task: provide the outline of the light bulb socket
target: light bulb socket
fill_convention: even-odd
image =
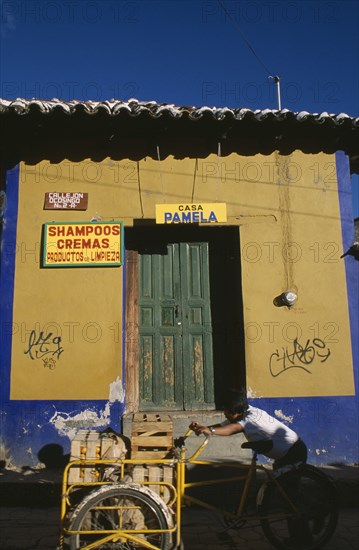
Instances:
[[[293,306],[296,302],[298,298],[297,294],[294,292],[289,290],[287,291],[286,291],[281,294],[281,298],[284,304],[289,307]]]

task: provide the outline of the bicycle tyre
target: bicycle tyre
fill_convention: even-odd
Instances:
[[[291,513],[290,506],[274,482],[266,482],[258,494],[258,510],[261,517],[261,526],[266,537],[273,546],[280,550],[291,550],[295,549],[314,550],[321,548],[332,536],[336,528],[338,517],[337,494],[335,485],[331,479],[315,467],[304,464],[281,475],[277,479],[297,508],[300,515],[280,519],[274,517]]]
[[[96,548],[103,550],[138,550],[143,547],[140,543],[125,539],[114,542],[108,541],[103,543],[99,542],[108,534],[116,533],[116,531],[127,530],[157,547],[161,550],[168,550],[170,546],[171,535],[167,533],[152,533],[146,534],[146,530],[167,530],[171,524],[171,520],[165,504],[154,492],[147,488],[128,483],[102,487],[87,496],[74,511],[70,520],[69,529],[80,533],[69,535],[68,544],[70,550],[78,550],[87,545],[98,541]],[[81,533],[81,531],[103,531],[100,533]]]

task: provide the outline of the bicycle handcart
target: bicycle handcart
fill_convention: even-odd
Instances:
[[[211,436],[204,439],[191,457],[186,457],[185,439],[192,433],[190,429],[183,438],[179,438],[170,456],[162,459],[146,459],[146,467],[160,475],[144,478],[139,482],[134,482],[136,467],[144,467],[143,459],[85,459],[69,462],[64,473],[61,512],[61,549],[77,550],[104,549],[136,550],[140,549],[159,550],[183,549],[181,542],[181,515],[184,506],[198,506],[221,514],[225,520],[224,530],[240,528],[244,522],[256,521],[260,523],[267,538],[274,547],[283,550],[303,549],[314,550],[323,547],[335,531],[337,520],[336,488],[333,482],[317,468],[304,464],[299,464],[284,471],[274,473],[270,467],[257,463],[257,454],[266,452],[268,441],[244,443],[243,447],[253,449],[252,461],[248,465],[238,462],[226,463],[235,474],[224,478],[188,482],[187,477],[187,466],[192,465],[213,467],[217,462],[198,458],[210,440]],[[240,481],[243,485],[236,511],[225,510],[190,495],[190,489],[233,482]],[[265,480],[257,494],[255,511],[248,514],[247,505],[249,492],[257,471],[265,473]],[[96,480],[71,482],[72,468],[92,473]],[[173,474],[167,477],[162,474],[165,469]]]

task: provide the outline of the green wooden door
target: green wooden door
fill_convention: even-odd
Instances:
[[[167,245],[167,254],[139,254],[139,355],[140,377],[140,406],[141,410],[162,409],[203,409],[214,408],[214,397],[212,343],[212,330],[210,300],[208,243],[193,243],[173,243]]]

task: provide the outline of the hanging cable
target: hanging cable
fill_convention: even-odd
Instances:
[[[217,168],[216,187],[216,200],[218,201],[219,182],[219,178],[221,178],[221,142],[218,142],[217,149]]]
[[[191,199],[191,203],[195,202],[194,201],[194,198],[196,182],[196,176],[198,168],[198,158],[196,158],[195,163],[194,174],[193,179],[192,194]]]
[[[157,152],[157,159],[159,163],[159,170],[161,183],[162,193],[162,202],[164,199],[164,191],[162,173],[161,160],[160,153],[160,149],[159,145],[156,146]]]
[[[234,24],[236,27],[242,38],[242,39],[258,61],[268,74],[268,76],[272,77],[272,73],[262,61],[257,54],[247,38],[246,37],[239,26],[237,22],[228,11],[222,0],[217,0],[220,6],[224,12],[230,19]]]
[[[260,58],[247,38],[244,34],[237,22],[235,18],[230,14],[222,0],[217,0],[218,3],[223,11],[227,16],[233,23],[238,31],[242,39],[247,46],[255,57],[259,63],[266,72],[268,74],[268,78],[273,79],[276,86],[277,92],[278,109],[281,110],[280,82],[280,79],[278,75],[273,75],[273,74]]]
[[[138,160],[137,162],[137,166],[138,182],[138,186],[139,198],[141,213],[141,217],[144,218],[144,212],[143,208],[142,195],[140,177],[140,165]]]

